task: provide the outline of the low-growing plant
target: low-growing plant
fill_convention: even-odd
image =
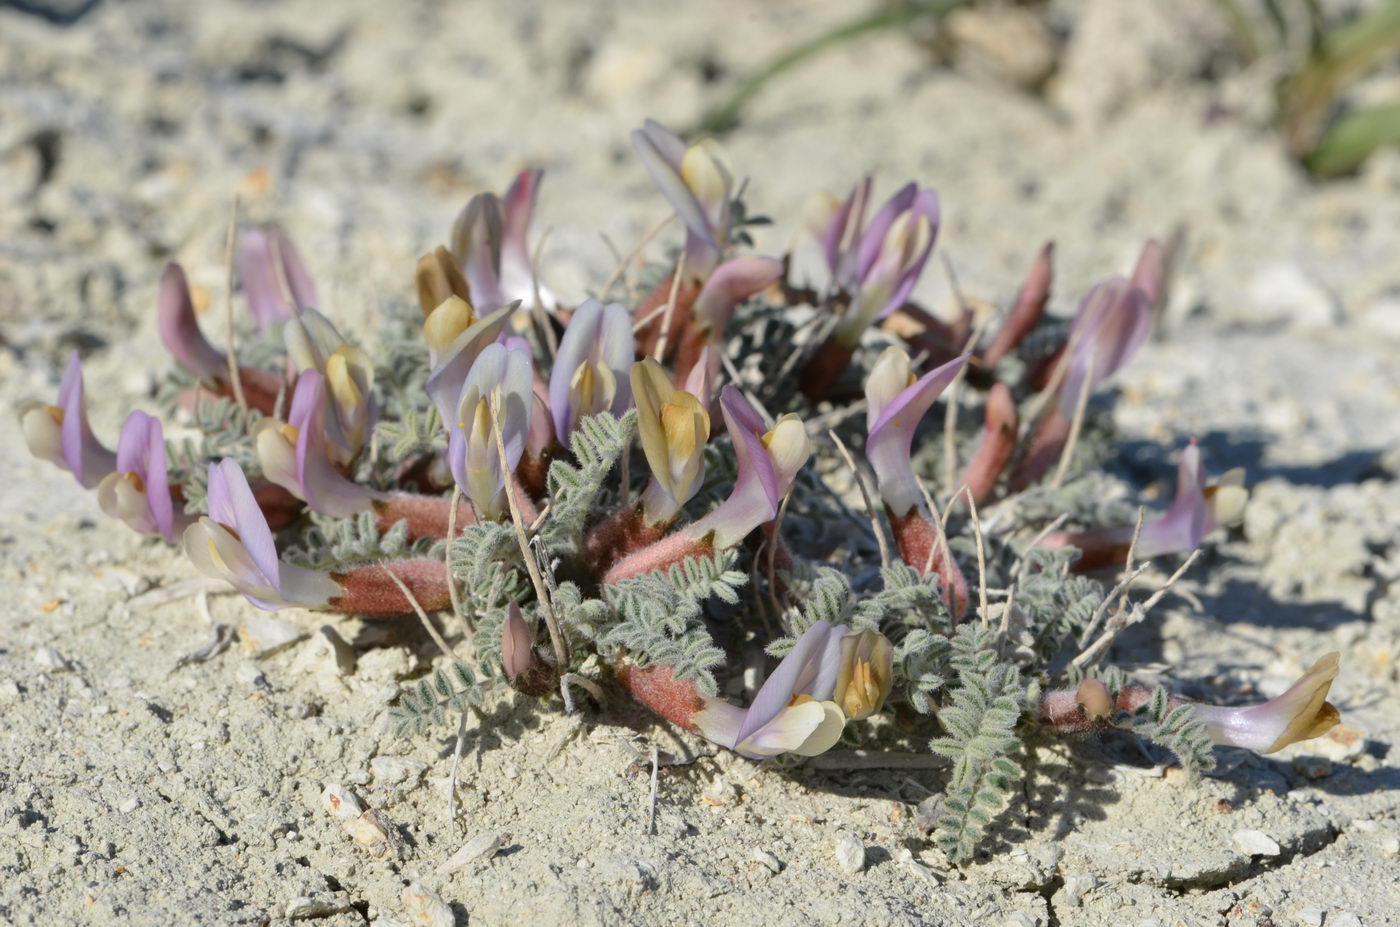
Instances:
[[[161,337],[181,368],[161,395],[198,438],[167,442],[160,419],[133,411],[110,451],[88,425],[80,360],[70,358],[55,405],[27,404],[20,415],[33,454],[70,471],[108,514],[182,549],[199,572],[225,580],[259,609],[306,608],[384,619],[419,617],[445,651],[445,662],[403,692],[391,715],[402,733],[420,731],[480,702],[498,685],[574,711],[572,689],[617,685],[667,721],[754,760],[826,753],[857,723],[900,706],[952,770],[934,839],[954,861],[968,858],[1011,799],[1033,731],[1073,735],[1122,727],[1171,750],[1191,774],[1211,767],[1215,743],[1267,752],[1325,731],[1338,717],[1325,698],[1338,664],[1326,656],[1285,695],[1259,706],[1225,708],[1188,702],[1102,665],[1119,633],[1145,616],[1192,559],[1143,599],[1133,585],[1153,559],[1193,555],[1211,532],[1239,521],[1247,496],[1238,472],[1211,481],[1195,444],[1182,450],[1175,500],[1155,516],[1102,504],[1108,478],[1095,466],[1110,437],[1097,396],[1142,345],[1162,299],[1163,253],[1150,241],[1130,274],[1091,287],[1068,325],[1045,316],[1053,281],[1053,248],[1041,248],[1008,312],[970,303],[946,321],[912,301],[939,234],[940,202],[935,190],[908,183],[877,207],[869,177],[842,199],[817,195],[805,213],[827,271],[819,281],[796,280],[788,259],[749,255],[749,213],[725,152],[711,139],[691,145],[651,121],[632,136],[638,155],[686,226],[673,260],[637,275],[651,283],[608,303],[625,266],[583,303],[571,304],[541,281],[527,234],[542,174],[523,172],[503,195],[474,197],[442,246],[417,262],[414,292],[382,325],[379,345],[364,349],[342,335],[291,240],[278,227],[245,230],[237,254],[241,285],[255,329],[219,350],[202,335],[182,270],[166,268],[157,307]],[[745,708],[725,698],[742,647],[757,642],[776,662]],[[942,400],[941,429],[920,427]],[[431,613],[456,616],[445,637]],[[846,447],[861,447],[872,481]],[[1121,576],[1109,590],[1090,571]]]

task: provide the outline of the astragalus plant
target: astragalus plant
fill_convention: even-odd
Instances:
[[[300,608],[429,623],[450,658],[392,709],[404,732],[437,723],[500,684],[573,712],[575,691],[620,687],[667,721],[754,760],[823,754],[844,739],[882,749],[867,720],[896,711],[915,719],[950,771],[935,840],[955,860],[969,857],[1022,776],[1025,737],[1127,729],[1170,748],[1192,774],[1212,765],[1214,743],[1267,752],[1325,731],[1338,717],[1325,698],[1338,663],[1327,655],[1287,693],[1262,705],[1232,708],[1190,703],[1103,665],[1117,634],[1145,616],[1166,588],[1133,586],[1151,561],[1191,555],[1211,533],[1238,522],[1248,498],[1239,472],[1211,478],[1198,446],[1183,448],[1175,500],[1159,514],[1116,503],[1098,463],[1110,441],[1104,388],[1144,344],[1161,304],[1167,261],[1151,241],[1130,273],[1093,285],[1067,321],[1050,316],[1054,248],[1039,248],[1008,311],[969,301],[950,320],[910,301],[940,234],[939,194],[911,182],[878,203],[873,178],[860,179],[845,198],[815,194],[802,217],[816,274],[795,273],[792,255],[755,256],[741,176],[713,139],[690,144],[651,121],[632,135],[637,155],[684,226],[664,262],[622,267],[589,298],[571,299],[543,282],[529,228],[543,176],[525,171],[504,192],[472,198],[442,245],[422,257],[372,344],[351,341],[282,228],[247,228],[239,240],[237,268],[250,323],[213,342],[203,333],[183,270],[171,264],[160,279],[158,329],[178,368],[161,391],[177,440],[150,414],[131,412],[112,451],[88,424],[80,362],[70,358],[55,405],[28,403],[20,415],[32,453],[70,471],[110,516],[184,551],[197,571],[226,581],[259,609]],[[758,645],[774,662],[744,704],[740,652]],[[431,613],[455,615],[443,637]]]

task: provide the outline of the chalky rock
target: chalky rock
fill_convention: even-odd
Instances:
[[[415,784],[425,771],[427,767],[424,762],[412,758],[402,757],[376,757],[369,763],[376,785],[392,785]]]
[[[775,874],[781,873],[782,863],[774,854],[767,850],[762,848],[755,848],[750,855],[750,859],[754,862],[766,868]]]
[[[347,893],[341,892],[333,893],[318,892],[294,898],[287,904],[284,913],[288,920],[309,920],[329,917],[352,909],[351,901]]]
[[[486,832],[471,839],[453,854],[438,870],[440,875],[446,875],[460,870],[479,860],[490,860],[500,848],[502,843],[501,834],[493,832]]]
[[[865,865],[865,847],[859,838],[848,832],[838,834],[835,843],[834,852],[838,866],[849,875],[855,875],[861,872]]]
[[[1280,854],[1281,848],[1277,841],[1260,831],[1251,829],[1237,831],[1234,835],[1234,842],[1237,848],[1248,854],[1272,857]]]
[[[413,882],[404,888],[401,894],[401,900],[410,919],[410,923],[419,927],[455,927],[455,917],[450,907],[439,895],[417,882]]]
[[[273,616],[256,616],[248,619],[239,625],[238,635],[246,652],[255,659],[268,657],[307,637],[307,632],[291,622]]]
[[[393,834],[393,826],[387,817],[377,810],[371,809],[364,812],[358,817],[347,820],[342,825],[347,834],[375,860],[384,860],[397,856],[397,844]]]
[[[358,818],[365,810],[360,802],[347,787],[338,783],[331,783],[326,786],[321,795],[322,807],[331,815],[338,818]]]

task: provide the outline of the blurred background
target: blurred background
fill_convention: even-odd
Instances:
[[[1400,337],[1400,150],[1390,146],[1400,131],[1400,2],[1389,0],[1112,0],[892,3],[823,0],[707,3],[339,2],[244,0],[5,0],[0,6],[0,307],[9,356],[38,348],[49,358],[153,329],[154,280],[163,261],[181,259],[206,297],[222,287],[222,237],[235,193],[246,219],[283,221],[338,292],[341,315],[407,296],[412,258],[445,237],[453,213],[475,191],[501,188],[521,166],[548,170],[537,228],[551,227],[544,274],[570,297],[581,297],[665,210],[627,145],[627,132],[650,115],[679,130],[721,132],[756,211],[776,217],[758,246],[781,251],[798,236],[801,201],[818,188],[842,193],[867,170],[883,191],[912,178],[941,190],[946,220],[940,245],[971,293],[1005,301],[1042,240],[1057,239],[1065,299],[1074,299],[1094,277],[1123,269],[1144,237],[1184,233],[1172,314],[1206,313],[1232,325],[1329,326],[1348,319],[1391,340]],[[927,274],[924,297],[938,305],[945,275]]]

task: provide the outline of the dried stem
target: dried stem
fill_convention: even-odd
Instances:
[[[990,623],[988,604],[984,540],[979,515],[970,489],[964,486],[960,491],[965,492],[969,507],[969,516],[975,534],[978,564],[979,582],[979,606],[981,623],[985,627]]]
[[[453,491],[448,519],[448,527],[447,542],[445,546],[445,560],[448,587],[453,613],[462,624],[467,636],[471,635],[473,628],[462,609],[454,568],[453,546],[457,536],[456,524],[458,508],[462,494],[460,486],[454,483]]]
[[[877,517],[870,493],[860,472],[851,454],[834,430],[829,430],[827,433],[848,465],[866,506],[870,524],[875,536],[880,552],[882,567],[888,569],[891,564],[890,551]]]
[[[516,488],[509,464],[500,424],[501,391],[498,386],[491,394],[491,407],[492,429],[504,481],[508,506],[518,545],[548,629],[557,665],[561,673],[566,672],[569,659],[568,646],[553,610],[552,599],[540,573],[536,560],[531,550],[516,494]],[[566,704],[569,700],[566,688],[562,688]]]
[[[558,348],[557,338],[547,312],[544,308],[539,280],[542,254],[545,245],[554,227],[550,226],[543,233],[537,243],[532,256],[531,269],[534,300],[532,311],[536,324],[540,328],[545,346],[551,361],[556,356]]]
[[[658,234],[675,218],[676,214],[672,212],[666,215],[647,231],[636,243],[626,256],[619,260],[613,271],[607,279],[598,297],[601,302],[605,303],[613,287],[622,276],[628,266],[640,253],[653,238]]]
[[[409,588],[386,564],[381,562],[379,566],[399,588],[429,635],[442,652],[449,658],[453,658],[453,651],[440,633]]]
[[[248,408],[236,352],[236,340],[232,299],[234,270],[234,251],[239,203],[239,196],[235,194],[230,213],[226,239],[225,264],[226,354],[228,370],[234,397],[241,411],[246,413]]]
[[[767,577],[770,597],[776,612],[781,615],[783,611],[782,606],[777,597],[776,588],[776,552],[781,540],[781,528],[792,493],[791,486],[784,495],[773,523],[767,554]]]
[[[460,762],[465,743],[467,714],[470,707],[464,700],[463,707],[454,745],[453,756],[449,780],[449,824],[456,822],[456,789]]]
[[[1133,534],[1127,552],[1122,575],[1125,576],[1133,570],[1136,550],[1145,517],[1145,507],[1139,506],[1136,516],[1136,521]],[[1126,607],[1126,595],[1126,589],[1119,598],[1119,609]]]
[[[1129,573],[1125,573],[1115,587],[1104,597],[1096,608],[1080,637],[1079,643],[1082,648],[1093,633],[1097,630],[1107,613],[1111,603],[1126,592],[1133,581],[1150,567],[1150,563],[1144,563]]]
[[[1068,436],[1050,484],[1050,488],[1057,488],[1061,486],[1073,456],[1081,432],[1093,381],[1095,361],[1092,355],[1089,360],[1089,366],[1077,398]]]
[[[662,319],[662,326],[654,354],[657,361],[661,361],[664,357],[671,329],[674,322],[674,310],[681,282],[684,275],[686,259],[686,254],[683,249],[678,259],[666,305],[666,312]]]

